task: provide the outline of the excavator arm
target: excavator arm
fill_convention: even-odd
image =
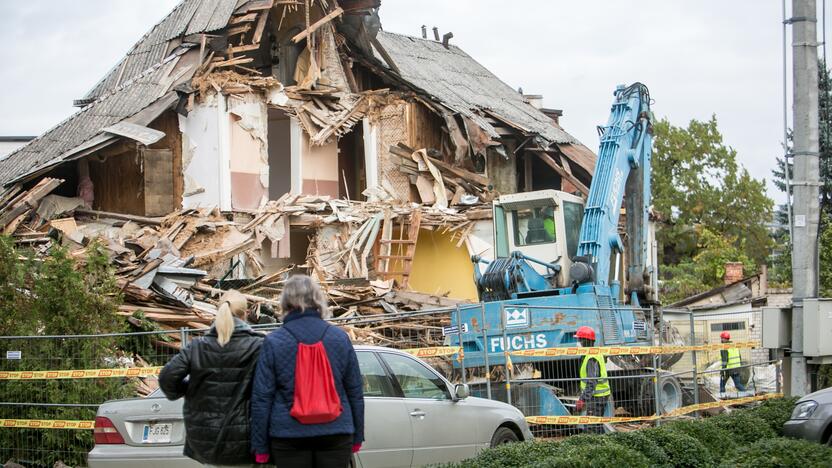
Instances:
[[[627,237],[629,292],[649,297],[653,296],[652,242],[650,234],[649,212],[651,200],[650,163],[652,144],[652,114],[650,110],[650,98],[648,88],[639,82],[627,87],[619,86],[614,93],[615,97],[607,125],[601,129],[601,140],[596,168],[584,212],[577,255],[570,269],[570,277],[574,285],[592,283],[601,286],[609,286],[618,281],[617,272],[624,244],[618,233],[620,210],[625,192],[627,193]]]

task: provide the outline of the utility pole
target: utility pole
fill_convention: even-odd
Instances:
[[[803,299],[818,297],[818,253],[817,248],[819,217],[819,140],[817,10],[816,0],[792,0],[792,17],[789,21],[792,25],[793,71],[793,126],[794,189],[792,270],[793,276],[792,343],[791,350],[791,395],[801,396],[810,392],[807,363],[803,353]]]

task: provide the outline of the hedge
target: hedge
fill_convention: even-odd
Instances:
[[[679,468],[694,468],[707,467],[713,465],[713,459],[707,448],[698,440],[682,432],[676,431],[671,428],[659,427],[642,430],[645,435],[655,441],[658,445],[666,454],[669,459],[672,466]]]
[[[788,420],[796,401],[793,397],[766,401],[752,408],[739,410],[700,420],[680,420],[667,422],[658,427],[629,432],[614,433],[605,435],[577,435],[558,441],[540,441],[509,444],[486,450],[477,457],[446,467],[514,467],[529,466],[547,468],[566,468],[593,467],[597,468],[650,467],[747,467],[751,468],[790,467],[810,468],[819,467],[832,467],[832,448],[806,441],[781,438],[783,424]]]
[[[809,441],[777,437],[779,438],[764,439],[739,449],[720,466],[724,467],[753,468],[794,468],[827,467],[832,466],[832,448]]]

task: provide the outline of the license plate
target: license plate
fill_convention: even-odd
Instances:
[[[168,423],[163,423],[159,424],[147,424],[143,426],[142,443],[169,443],[171,440],[171,436],[172,424]]]

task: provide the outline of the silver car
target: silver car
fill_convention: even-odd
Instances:
[[[409,467],[461,460],[475,455],[484,448],[509,442],[532,439],[532,435],[521,412],[509,404],[468,396],[467,385],[452,385],[426,363],[403,352],[381,347],[355,346],[364,383],[365,407],[365,441],[360,452],[354,457],[353,465],[361,468],[384,467]],[[95,428],[96,445],[87,457],[90,468],[135,467],[197,467],[201,465],[182,455],[185,433],[182,415],[182,400],[169,401],[158,391],[148,397],[107,402],[98,409]]]
[[[825,444],[832,446],[832,388],[828,388],[810,394],[803,397],[797,402],[790,419],[784,424],[783,432],[787,437],[801,438]]]

